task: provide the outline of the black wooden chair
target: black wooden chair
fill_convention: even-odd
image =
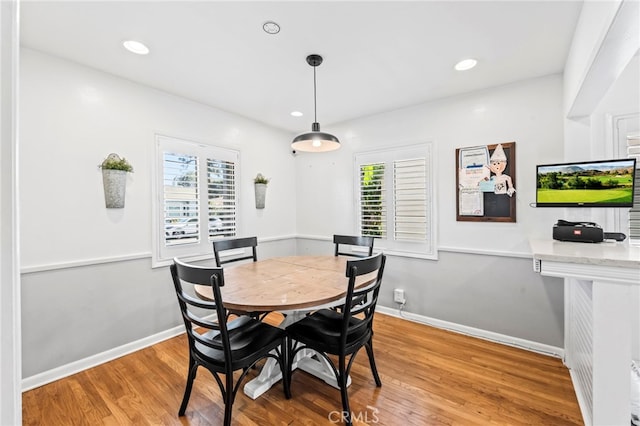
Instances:
[[[215,258],[217,266],[222,266],[229,263],[252,259],[254,263],[257,262],[257,237],[246,237],[244,238],[239,238],[219,240],[214,240],[212,244]],[[243,254],[226,259],[221,259],[221,252],[232,250],[242,249],[251,247],[251,254],[247,255]],[[270,312],[253,312],[229,311],[229,313],[239,316],[244,315],[248,315],[257,319],[262,319]]]
[[[333,235],[333,241],[335,245],[335,256],[342,255],[346,256],[359,257],[367,257],[373,255],[374,237],[361,236]],[[368,248],[368,254],[361,254],[351,251],[342,251],[340,245],[356,246],[360,246]]]
[[[335,247],[334,253],[336,257],[340,255],[355,257],[368,257],[373,255],[374,237],[362,236],[334,235],[333,240]],[[362,254],[352,251],[344,251],[340,247],[341,245],[346,246],[358,246],[368,248],[368,254]],[[362,303],[364,297],[360,297],[354,303]],[[342,309],[342,306],[333,307],[334,310],[338,310]]]
[[[219,240],[214,240],[212,244],[215,258],[217,266],[223,266],[223,264],[251,259],[255,262],[257,261],[257,237],[246,237],[244,238],[239,238]],[[219,254],[224,251],[234,250],[242,248],[252,248],[252,255],[246,255],[236,256],[222,261]]]
[[[291,370],[296,353],[305,348],[313,349],[320,356],[326,359],[334,372],[341,393],[343,417],[347,424],[351,425],[351,414],[347,390],[347,382],[354,359],[360,349],[365,346],[374,379],[378,387],[382,386],[375,362],[373,348],[373,320],[386,259],[384,254],[380,253],[374,256],[347,262],[346,274],[348,278],[345,307],[350,305],[351,309],[343,309],[341,313],[330,309],[324,309],[317,311],[287,327],[288,361],[288,380],[291,380]],[[360,277],[375,272],[375,278],[363,287],[355,288],[356,280]],[[366,301],[362,304],[353,303],[361,295]],[[338,356],[338,367],[328,355]]]
[[[175,258],[170,268],[180,309],[186,330],[189,344],[189,363],[187,381],[183,398],[178,414],[183,417],[187,406],[198,367],[203,366],[213,375],[221,391],[225,406],[224,426],[230,425],[234,400],[241,383],[250,369],[259,361],[268,357],[275,358],[279,364],[282,372],[285,397],[290,399],[289,382],[286,378],[288,373],[287,366],[286,336],[285,331],[247,316],[240,317],[228,323],[226,321],[227,315],[221,295],[220,287],[224,286],[224,276],[223,269],[219,267],[203,267],[186,264]],[[211,285],[215,301],[206,301],[192,295],[191,291],[185,291],[185,286],[199,285]],[[242,369],[242,373],[234,384],[234,373]],[[216,321],[211,319],[211,314],[215,314]]]

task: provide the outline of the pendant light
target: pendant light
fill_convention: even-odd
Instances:
[[[316,67],[322,63],[323,59],[320,55],[312,54],[306,57],[307,63],[313,67],[314,71],[314,121],[311,132],[308,132],[297,135],[293,140],[291,146],[294,151],[311,152],[325,152],[335,150],[340,148],[340,143],[337,137],[328,133],[320,131],[320,126],[317,120],[316,95]]]

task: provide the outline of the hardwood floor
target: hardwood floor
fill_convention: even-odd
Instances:
[[[376,389],[364,349],[359,353],[354,364],[349,394],[355,424],[386,425],[579,425],[583,423],[568,371],[558,359],[433,328],[377,313],[374,327],[374,351],[383,386]],[[187,341],[184,334],[132,354],[30,391],[23,393],[23,425],[215,425],[223,423],[223,405],[219,390],[208,370],[199,369],[185,417],[176,415],[183,395],[188,361]],[[281,382],[254,401],[239,391],[233,410],[233,425],[310,425],[335,424],[340,410],[340,392],[304,372],[294,372],[292,383],[293,399],[285,400]],[[270,314],[269,322],[278,323],[277,314]],[[249,379],[258,373],[251,372]]]

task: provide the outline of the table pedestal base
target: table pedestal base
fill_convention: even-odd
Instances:
[[[333,387],[339,389],[333,370],[326,360],[323,357],[316,355],[315,351],[309,349],[305,349],[298,352],[292,367],[292,372],[298,368],[322,380]],[[255,399],[267,391],[275,384],[283,378],[277,361],[272,358],[268,358],[259,375],[255,378],[246,383],[243,389],[244,393],[251,398]],[[351,385],[351,378],[347,377],[347,386]]]
[[[332,368],[324,358],[315,354],[315,351],[309,350],[304,350],[300,352],[308,352],[302,358],[297,361],[297,367],[306,372],[322,380],[326,383],[337,389],[339,389],[335,375]],[[347,378],[347,386],[351,385],[351,379],[349,375]]]
[[[292,365],[292,371],[298,368],[322,380],[335,388],[339,389],[332,367],[328,363],[328,361],[311,349],[303,349],[296,354],[296,357]],[[275,384],[283,378],[278,364],[276,360],[272,358],[268,358],[259,375],[245,384],[243,390],[246,395],[253,399],[255,399],[267,391]],[[284,320],[278,327],[285,328],[290,324],[299,320],[305,316],[304,312],[294,311],[296,312],[288,312]],[[351,377],[347,378],[347,386],[351,385]]]
[[[277,361],[272,358],[268,358],[259,375],[245,384],[243,390],[245,394],[254,400],[268,390],[275,384],[283,378]]]

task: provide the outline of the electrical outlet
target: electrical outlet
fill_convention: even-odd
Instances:
[[[533,271],[537,273],[540,273],[541,271],[541,260],[539,259],[535,259],[534,257],[533,262]]]
[[[403,289],[394,289],[394,302],[399,303],[405,303],[405,293]]]

